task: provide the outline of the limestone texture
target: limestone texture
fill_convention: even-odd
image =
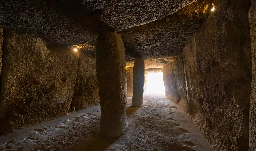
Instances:
[[[144,60],[141,58],[136,58],[134,63],[133,72],[133,93],[132,102],[132,106],[141,107],[143,104],[143,100],[144,84],[145,79],[144,77],[145,71],[145,67]]]
[[[100,119],[100,106],[95,106],[91,108],[71,113],[63,117],[31,127],[20,130],[20,131],[5,135],[0,137],[0,150],[3,151],[11,150],[20,151],[34,151],[38,150],[46,151],[50,150],[67,151],[145,151],[149,150],[160,151],[213,151],[212,147],[198,130],[196,126],[191,121],[187,115],[180,107],[172,102],[165,100],[163,96],[155,96],[145,95],[145,101],[146,105],[143,108],[131,107],[131,98],[129,97],[126,111],[128,116],[127,121],[129,125],[125,134],[117,138],[108,138],[98,135]],[[13,138],[14,135],[18,137]]]
[[[0,7],[0,26],[10,28],[16,32],[29,34],[34,36],[39,37],[49,43],[56,45],[65,46],[69,46],[75,44],[83,43],[87,42],[96,37],[96,35],[94,32],[90,31],[84,26],[75,21],[71,18],[64,12],[58,11],[61,9],[65,9],[60,5],[56,8],[54,1],[49,2],[42,0],[33,1],[27,0],[19,0],[15,2],[8,0],[2,0]]]
[[[1,77],[2,69],[2,62],[3,48],[3,30],[4,29],[0,28],[0,75]]]
[[[105,136],[110,137],[116,137],[121,135],[124,133],[126,126],[126,111],[125,113],[126,107],[126,73],[125,68],[126,64],[125,59],[125,51],[123,43],[120,35],[116,33],[112,32],[100,32],[97,40],[96,51],[96,72],[98,80],[99,86],[99,91],[101,110],[100,129],[100,133]]]
[[[133,67],[130,67],[126,68],[126,75],[127,83],[126,81],[127,85],[127,97],[132,97],[133,95]]]
[[[23,34],[28,34],[42,39],[48,43],[60,46],[70,46],[76,44],[91,43],[95,46],[98,33],[103,25],[112,31],[122,32],[124,42],[126,49],[126,56],[130,58],[140,55],[144,57],[164,57],[174,55],[182,51],[187,41],[206,19],[209,14],[212,3],[219,0],[147,0],[143,1],[133,0],[80,0],[76,1],[70,0],[51,0],[53,1],[38,0],[34,1],[30,0],[19,0],[15,1],[7,0],[2,0],[0,7],[0,26],[9,28]]]
[[[197,1],[181,9],[173,14],[157,20],[153,22],[147,24],[122,31],[122,35],[123,39],[126,49],[127,53],[127,57],[133,57],[135,58],[141,56],[145,59],[148,58],[155,58],[168,57],[176,55],[182,51],[186,44],[186,43],[201,26],[210,14],[210,10],[212,7],[212,3],[215,3],[216,0],[197,0]]]
[[[250,110],[250,114],[249,133],[249,147],[250,151],[256,150],[256,128],[255,130],[256,124],[256,1],[254,0],[250,1],[252,2],[250,10],[250,15],[249,13],[251,32],[250,30],[251,38],[251,44],[252,50],[251,48],[252,54],[252,80],[251,87],[252,91],[251,92]]]
[[[168,63],[170,64],[165,65],[163,69],[163,78],[165,86],[165,94],[166,98],[175,102],[175,103],[179,103],[180,99],[180,96],[179,95],[177,86],[176,81],[175,75],[173,69],[174,69],[174,65],[172,63]]]
[[[72,53],[70,49],[66,48],[48,47],[44,41],[39,38],[31,37],[32,36],[18,34],[11,31],[5,31],[5,46],[3,60],[3,69],[1,81],[0,121],[0,133],[2,134],[17,130],[28,126],[37,124],[47,120],[67,114],[73,96],[76,77],[77,65],[77,55]]]
[[[195,124],[197,124],[200,130],[213,146],[215,150],[234,150],[247,151],[249,148],[249,115],[251,84],[251,55],[250,32],[248,16],[250,5],[250,0],[241,0],[231,1],[227,0],[222,2],[216,9],[199,30],[188,42],[181,55],[176,58],[173,69],[177,85],[181,99],[179,103],[189,114]],[[256,135],[251,136],[251,145]],[[254,113],[254,109],[251,109],[251,119]],[[254,92],[251,98],[253,102]],[[251,121],[251,126],[254,124]],[[252,107],[254,106],[252,101]]]
[[[85,51],[80,51],[79,54],[78,67],[76,83],[74,91],[74,96],[73,96],[70,110],[72,111],[75,110],[79,110],[83,109],[99,104],[99,92],[98,83],[96,75],[96,52],[87,50]]]

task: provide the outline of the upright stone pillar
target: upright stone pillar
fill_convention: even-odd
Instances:
[[[133,72],[133,91],[132,106],[141,107],[143,104],[143,99],[144,77],[145,69],[144,60],[141,58],[136,58],[134,63]]]
[[[98,36],[96,48],[96,69],[99,86],[99,91],[101,110],[100,129],[100,133],[108,137],[117,137],[123,134],[125,130],[126,124],[126,77],[125,64],[126,66],[125,57],[125,52],[124,45],[122,41],[121,36],[116,33],[112,32],[101,32]]]
[[[165,88],[165,95],[167,99],[172,101],[176,103],[180,103],[179,102],[181,98],[179,94],[179,91],[177,86],[177,82],[175,77],[174,70],[175,66],[174,63],[170,63],[166,65],[163,68],[163,77]]]

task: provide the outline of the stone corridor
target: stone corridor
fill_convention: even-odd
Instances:
[[[44,151],[53,150],[126,150],[130,151],[139,150],[207,151],[211,150],[222,151],[256,151],[256,0],[1,0],[0,5],[0,150],[40,150]],[[152,73],[162,74],[159,78],[148,79]],[[149,89],[153,94],[160,90],[162,95],[148,96]]]
[[[126,112],[128,117],[127,120],[129,126],[127,128],[125,134],[116,139],[105,138],[98,135],[99,130],[100,110],[100,106],[95,106],[91,108],[72,113],[52,121],[47,122],[11,133],[4,136],[0,136],[0,150],[6,151],[11,150],[17,150],[21,151],[34,150],[79,151],[101,151],[105,150],[112,151],[124,151],[131,150],[135,151],[144,150],[175,151],[210,151],[212,150],[211,146],[203,136],[192,123],[189,117],[175,104],[168,100],[167,101],[163,95],[146,95],[144,98],[144,104],[141,108],[131,107],[131,98],[128,96],[127,108]]]

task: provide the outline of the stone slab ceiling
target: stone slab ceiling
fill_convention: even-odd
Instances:
[[[157,20],[174,13],[178,11],[178,10],[196,0],[83,0],[82,4],[91,10],[101,10],[102,16],[101,18],[106,24],[115,29],[120,30],[132,27],[141,25]]]
[[[124,43],[127,51],[127,56],[133,57],[142,56],[145,58],[150,58],[157,57],[159,58],[169,56],[174,56],[181,52],[184,48],[186,43],[204,22],[212,12],[209,11],[212,7],[212,1],[208,0],[206,1],[202,0],[198,0],[197,2],[190,5],[184,8],[173,14],[156,21],[147,24],[142,26],[140,26],[125,30],[122,32],[123,38]]]
[[[17,32],[24,33],[40,37],[50,44],[65,46],[70,46],[75,44],[90,43],[94,44],[99,30],[103,26],[123,34],[124,43],[126,47],[126,56],[129,58],[140,56],[147,57],[160,57],[173,55],[180,51],[186,41],[204,21],[206,15],[201,13],[202,9],[212,0],[203,0],[138,0],[68,0],[2,0],[0,4],[0,27],[11,29]],[[191,5],[196,7],[188,7]]]

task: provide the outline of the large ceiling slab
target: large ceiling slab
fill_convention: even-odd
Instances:
[[[117,30],[121,30],[145,24],[153,21],[158,20],[164,17],[172,14],[189,4],[196,1],[197,0],[83,0],[83,5],[90,9],[91,10],[103,10],[101,11],[102,15],[101,18],[103,22],[104,22],[111,27]]]
[[[126,50],[126,58],[142,57],[147,58],[167,57],[177,55],[184,47],[186,42],[193,34],[200,27],[210,14],[210,10],[213,0],[126,0],[2,0],[0,4],[0,27],[17,31],[18,32],[32,35],[44,39],[47,43],[62,46],[69,46],[79,44],[88,44],[95,48],[95,44],[98,32],[102,30],[110,30],[118,32],[122,35]]]
[[[150,58],[154,57],[155,58],[159,57],[174,56],[181,52],[185,46],[187,40],[191,38],[194,33],[198,30],[207,18],[212,12],[210,11],[212,7],[212,1],[198,0],[197,2],[190,5],[182,9],[175,13],[164,18],[147,24],[142,26],[136,27],[126,30],[122,32],[126,50],[127,50],[127,55],[133,57],[139,57],[141,56],[145,58]]]

